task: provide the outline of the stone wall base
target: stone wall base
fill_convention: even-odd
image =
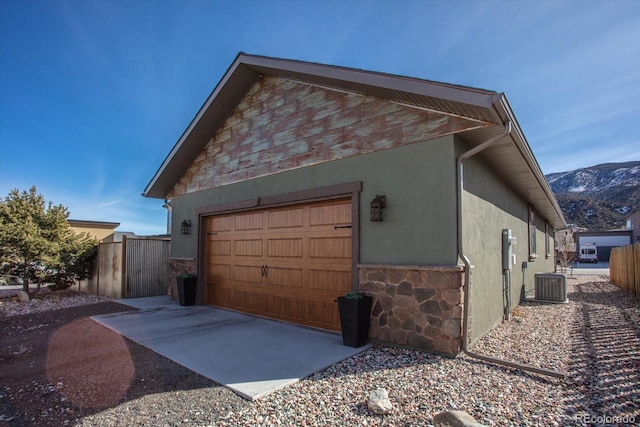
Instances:
[[[172,297],[172,299],[177,300],[178,298],[177,280],[176,279],[177,275],[185,273],[193,274],[197,274],[195,259],[189,258],[168,258],[168,272],[169,280],[168,295]]]
[[[362,264],[358,266],[360,291],[373,297],[373,302],[369,334],[370,338],[418,348],[455,357],[461,351],[462,339],[462,322],[464,297],[463,293],[464,275],[463,268],[458,266],[442,267],[366,265]]]

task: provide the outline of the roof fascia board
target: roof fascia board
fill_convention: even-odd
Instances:
[[[476,123],[487,126],[495,125],[495,122],[492,122],[454,113],[416,105],[394,100],[386,100],[386,102],[392,103],[407,108],[449,116],[464,119]],[[329,86],[325,86],[314,83],[304,82],[308,86],[320,88],[324,90],[365,97],[365,95],[359,94],[343,89]],[[494,109],[490,110],[496,121],[501,121]]]
[[[77,227],[86,227],[95,228],[112,229],[116,228],[121,224],[116,222],[93,221],[87,220],[82,220],[68,219],[67,221],[70,226]]]
[[[546,196],[556,213],[563,226],[566,225],[566,220],[549,185],[546,180],[537,161],[534,156],[532,151],[525,137],[505,94],[501,94],[494,104],[499,115],[503,115],[512,122],[513,128],[511,138],[536,179],[540,187],[544,192]]]
[[[234,61],[229,67],[221,79],[205,101],[181,136],[163,162],[152,179],[148,184],[142,194],[144,196],[148,196],[150,191],[156,183],[158,179],[169,165],[176,154],[182,147],[186,140],[207,110],[239,66],[242,62],[241,58],[244,54],[240,53],[236,57]]]
[[[322,64],[291,60],[241,54],[239,60],[246,65],[257,67],[258,72],[264,72],[261,68],[269,69],[269,73],[277,76],[279,71],[284,71],[346,81],[388,89],[395,90],[487,108],[491,108],[494,100],[495,92],[475,88],[458,86],[408,77]]]
[[[400,91],[462,103],[489,109],[502,123],[508,118],[514,125],[514,131],[511,138],[538,182],[561,222],[567,223],[529,147],[518,123],[504,94],[472,88],[457,86],[405,77],[328,65],[250,55],[239,53],[167,156],[142,194],[148,197],[163,197],[160,193],[163,189],[155,188],[160,178],[175,161],[181,161],[175,157],[184,147],[194,129],[229,81],[240,67],[246,67],[245,71],[253,71],[257,79],[260,74],[282,76],[288,73],[345,81]]]
[[[239,67],[244,66],[258,74],[268,74],[278,76],[285,72],[340,80],[412,93],[491,109],[496,93],[479,89],[463,87],[399,76],[368,71],[351,69],[343,67],[259,56],[249,55],[241,52],[237,56],[176,143],[144,190],[141,195],[151,197],[163,197],[154,193],[154,188],[163,174],[183,147],[200,120]]]

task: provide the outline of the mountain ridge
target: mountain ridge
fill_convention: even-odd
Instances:
[[[624,217],[633,210],[640,208],[640,161],[630,161],[618,163],[605,163],[564,172],[552,173],[544,176],[555,195],[568,223],[587,228],[592,231],[603,231],[624,228]]]

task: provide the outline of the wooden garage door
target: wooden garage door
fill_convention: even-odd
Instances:
[[[336,298],[351,290],[352,245],[351,232],[351,200],[321,202],[218,216],[208,217],[207,274],[207,303],[222,307],[325,329],[340,330]]]

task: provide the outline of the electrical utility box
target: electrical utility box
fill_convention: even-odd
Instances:
[[[512,270],[513,266],[516,263],[515,256],[513,253],[513,246],[516,242],[516,238],[512,236],[512,232],[511,229],[502,229],[502,266],[503,270]]]

